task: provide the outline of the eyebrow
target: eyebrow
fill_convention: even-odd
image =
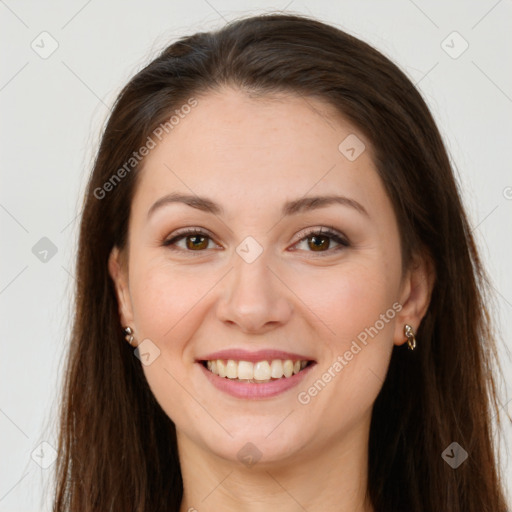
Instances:
[[[348,197],[336,195],[328,195],[324,196],[310,196],[287,202],[283,205],[282,212],[282,216],[288,216],[297,214],[306,211],[325,207],[336,204],[352,208],[364,215],[369,217],[367,210],[358,202]],[[149,219],[155,211],[166,205],[176,203],[181,203],[205,212],[220,216],[224,215],[224,210],[222,206],[207,197],[203,197],[178,193],[171,193],[160,198],[152,205],[148,211],[147,218]]]

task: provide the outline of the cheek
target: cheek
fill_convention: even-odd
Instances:
[[[159,258],[153,260],[133,262],[134,274],[130,276],[130,287],[132,298],[134,321],[141,338],[149,338],[159,346],[162,353],[173,367],[177,368],[177,363],[190,363],[192,356],[186,362],[185,351],[190,350],[189,343],[200,325],[205,322],[206,309],[211,296],[215,293],[215,285],[221,282],[224,271],[207,266],[183,265],[179,267]]]
[[[385,268],[373,259],[324,268],[280,268],[284,282],[293,283],[293,294],[287,294],[295,312],[295,321],[309,319],[309,323],[318,327],[317,331],[324,347],[332,356],[348,349],[352,340],[365,337],[365,332],[377,323],[380,337],[392,332],[392,321],[382,325],[381,316],[392,308],[395,297],[397,272],[395,268]],[[158,260],[137,262],[134,257],[134,274],[129,277],[135,323],[141,339],[148,338],[175,356],[186,351],[188,342],[200,326],[209,321],[215,322],[214,318],[208,319],[208,315],[214,311],[212,302],[216,297],[215,287],[226,273],[226,269],[194,265],[176,267],[168,262]],[[286,290],[275,291],[286,295]]]
[[[317,380],[302,388],[299,403],[316,410],[324,411],[322,415],[323,421],[335,430],[341,417],[345,418],[347,428],[370,408],[379,392],[384,381],[393,345],[394,320],[399,306],[396,300],[396,279],[400,276],[396,267],[384,272],[380,264],[369,264],[363,265],[352,265],[315,278],[313,287],[311,281],[303,282],[298,292],[311,309],[329,329],[322,329],[318,341],[323,347]]]
[[[192,266],[184,271],[177,271],[166,262],[134,266],[142,270],[132,275],[130,284],[135,324],[141,339],[150,339],[158,348],[159,354],[151,364],[143,366],[145,377],[157,401],[170,418],[178,425],[188,425],[192,421],[204,421],[204,411],[189,395],[191,372],[194,364],[189,342],[194,336],[205,315],[204,305],[209,291],[219,279],[210,271],[200,275],[192,272]]]
[[[386,336],[392,332],[392,320],[396,313],[392,307],[397,298],[396,292],[398,276],[397,269],[393,268],[385,272],[381,265],[368,262],[364,264],[353,264],[337,267],[333,267],[326,272],[316,272],[314,276],[303,275],[294,287],[297,294],[309,308],[324,324],[326,335],[325,341],[329,343],[332,349],[339,351],[356,338],[368,328],[377,324],[377,328]],[[384,315],[384,325],[380,315]]]

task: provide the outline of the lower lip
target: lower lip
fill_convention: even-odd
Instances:
[[[274,397],[298,385],[316,363],[310,364],[298,373],[288,378],[284,377],[267,383],[248,383],[240,382],[216,375],[204,367],[202,363],[198,363],[203,372],[210,382],[218,389],[228,394],[237,398],[248,399],[257,399]]]

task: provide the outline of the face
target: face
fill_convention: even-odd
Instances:
[[[115,248],[108,264],[117,288],[122,325],[131,325],[146,360],[142,369],[158,402],[175,424],[180,437],[215,457],[236,461],[247,452],[265,462],[289,461],[311,456],[368,427],[372,405],[382,385],[393,346],[404,343],[403,326],[406,321],[417,328],[426,304],[419,280],[411,271],[403,275],[399,231],[393,209],[372,161],[370,141],[320,100],[284,95],[255,99],[233,88],[198,97],[198,105],[147,155],[132,205],[126,266]],[[312,199],[337,196],[337,200]]]

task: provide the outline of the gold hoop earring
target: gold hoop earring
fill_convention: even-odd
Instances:
[[[416,339],[415,334],[413,328],[409,324],[405,324],[404,327],[404,335],[406,336],[407,340],[408,347],[410,350],[414,350],[416,346]]]
[[[131,329],[132,328],[128,326],[124,328],[126,342],[127,340],[129,344],[133,346],[134,337],[133,334],[133,330]]]

